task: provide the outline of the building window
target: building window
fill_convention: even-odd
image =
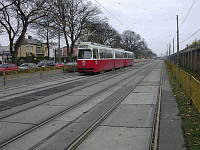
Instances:
[[[29,46],[26,46],[26,50],[29,51]]]
[[[30,46],[30,51],[33,51],[33,46]]]
[[[36,47],[36,53],[40,53],[40,47]]]

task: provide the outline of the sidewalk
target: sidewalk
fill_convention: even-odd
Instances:
[[[173,95],[167,74],[167,71],[165,66],[164,64],[163,73],[163,81],[162,90],[161,109],[160,127],[159,142],[159,150],[186,150],[185,143],[183,136],[182,129],[182,124],[181,117],[178,110],[176,101]]]

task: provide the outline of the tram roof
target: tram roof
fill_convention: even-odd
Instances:
[[[91,42],[80,42],[79,44],[78,42],[78,47],[81,48],[111,48],[111,46],[102,45],[97,43]]]
[[[128,51],[123,51],[126,53],[132,53],[134,52]]]

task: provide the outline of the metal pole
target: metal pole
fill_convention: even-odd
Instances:
[[[190,60],[189,62],[190,58],[189,51],[188,49],[188,70],[190,66],[189,67],[190,64]]]
[[[169,62],[168,50],[168,43],[167,45],[167,49],[166,54],[167,52],[167,58]]]
[[[171,51],[170,53],[171,50],[171,46],[169,42],[169,60],[171,63]]]
[[[194,70],[196,73],[197,69],[197,55],[196,44],[195,47],[195,70]]]
[[[60,59],[60,25],[59,27],[58,40],[58,54],[59,62],[61,62]]]
[[[178,14],[177,16],[177,66],[179,66],[179,34],[178,21]]]
[[[5,71],[3,71],[3,73],[4,85],[5,87]]]
[[[193,67],[192,64],[193,60],[193,56],[192,58],[193,53],[191,49],[191,64],[190,68],[192,71]]]
[[[174,57],[175,59],[174,54],[174,37],[173,39],[173,63],[175,63]]]

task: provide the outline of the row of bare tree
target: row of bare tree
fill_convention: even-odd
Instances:
[[[98,7],[87,0],[0,0],[0,34],[7,34],[9,38],[10,46],[10,50],[12,57],[13,63],[16,63],[18,50],[22,42],[26,32],[30,29],[32,29],[41,37],[46,41],[48,49],[49,51],[49,42],[61,35],[61,38],[65,38],[65,43],[67,47],[67,53],[70,60],[73,53],[73,48],[76,42],[85,41],[89,41],[107,45],[118,48],[120,47],[126,49],[124,50],[133,51],[137,59],[143,52],[148,52],[148,54],[155,55],[148,47],[144,39],[141,38],[140,35],[128,30],[125,31],[121,34],[111,26],[109,24],[107,19],[103,19],[98,16],[102,13],[99,7]],[[71,49],[72,51],[68,50]]]

